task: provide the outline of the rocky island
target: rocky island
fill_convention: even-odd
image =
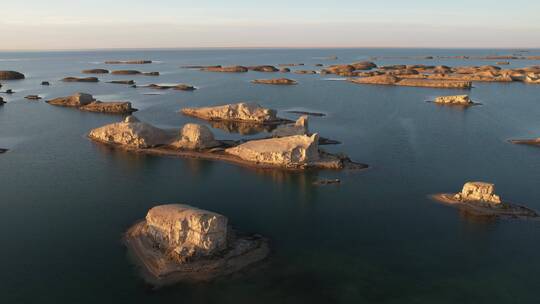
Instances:
[[[84,70],[80,73],[87,74],[108,74],[109,72],[109,70],[103,69],[91,69],[87,70]]]
[[[96,112],[116,114],[129,114],[137,110],[131,107],[131,103],[123,101],[117,102],[102,102],[94,99],[92,95],[85,93],[77,93],[73,95],[65,97],[61,97],[45,101],[49,104],[59,106],[70,107],[74,107],[79,109],[83,111]]]
[[[67,77],[61,80],[64,82],[86,82],[95,83],[99,82],[99,79],[95,77],[87,77],[83,78],[77,77]]]
[[[298,83],[294,80],[293,80],[286,78],[278,78],[274,79],[260,79],[252,80],[251,82],[255,84],[261,84],[280,85],[295,85]]]
[[[15,71],[3,70],[4,71],[0,71],[0,80],[17,80],[24,79],[25,77],[25,75],[19,72]]]
[[[226,217],[220,214],[181,204],[169,204],[157,206],[149,210],[144,220],[135,224],[125,233],[124,241],[129,251],[142,271],[143,277],[147,283],[157,287],[173,284],[179,282],[208,281],[237,272],[265,259],[270,253],[268,242],[265,238],[259,235],[242,233],[232,228]]]
[[[193,91],[197,89],[193,86],[185,84],[169,85],[165,85],[151,84],[147,86],[145,86],[152,89],[165,90],[169,89],[187,91]]]
[[[472,83],[469,81],[441,80],[423,79],[415,79],[403,78],[391,75],[377,75],[379,76],[374,76],[358,78],[353,78],[349,79],[350,82],[358,84],[392,85],[397,86],[425,87],[436,88],[468,89],[472,88]]]
[[[264,108],[255,103],[247,103],[241,102],[241,103],[218,106],[195,108],[185,108],[180,111],[185,115],[191,116],[211,121],[228,121],[243,122],[263,124],[271,124],[275,125],[289,122],[291,121],[276,117],[276,110]]]
[[[494,184],[482,182],[467,182],[463,187],[462,191],[456,194],[448,194],[446,193],[433,195],[432,198],[440,202],[454,206],[468,213],[479,216],[492,216],[504,218],[538,218],[540,214],[526,207],[507,202],[502,201],[500,197],[495,194],[495,188]]]
[[[204,126],[193,124],[188,124],[179,131],[161,129],[140,121],[133,116],[129,116],[123,122],[115,123],[91,130],[88,136],[91,140],[130,151],[154,155],[182,157],[223,161],[254,168],[271,169],[301,170],[310,169],[365,169],[366,165],[353,162],[347,157],[339,154],[330,154],[319,149],[318,144],[319,139],[318,134],[306,135],[298,135],[274,138],[236,142],[215,140],[210,130]]]
[[[110,61],[106,61],[103,63],[108,64],[150,64],[153,62],[150,60],[129,60],[125,61],[117,60],[114,60]]]
[[[243,66],[229,66],[225,67],[219,66],[208,66],[210,67],[205,67],[201,68],[201,71],[215,72],[234,73],[243,73],[248,72],[248,68]]]
[[[465,106],[469,106],[476,105],[476,103],[473,103],[469,96],[467,95],[453,95],[451,96],[440,96],[435,98],[434,103],[442,105],[446,105]]]

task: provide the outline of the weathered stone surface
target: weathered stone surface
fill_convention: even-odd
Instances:
[[[101,142],[118,145],[131,148],[148,148],[169,143],[172,137],[164,130],[155,127],[149,124],[140,121],[134,117],[128,116],[123,122],[110,124],[91,130],[88,136],[92,139]]]
[[[220,66],[216,67],[206,67],[201,69],[202,71],[217,72],[236,73],[241,73],[248,72],[248,68],[243,66],[233,66],[223,67]]]
[[[138,223],[131,227],[127,232],[124,239],[125,243],[135,260],[142,268],[143,277],[148,283],[159,287],[183,281],[207,281],[215,278],[232,274],[266,258],[269,253],[268,241],[261,236],[239,233],[231,228],[226,217],[216,213],[180,204],[171,204],[154,207],[147,213],[146,220]]]
[[[480,182],[467,182],[463,187],[462,191],[454,196],[455,199],[461,201],[477,201],[484,202],[492,204],[500,204],[501,200],[499,196],[495,194],[495,185],[490,183]]]
[[[261,163],[284,167],[297,167],[305,165],[318,160],[319,159],[318,144],[318,133],[311,136],[303,135],[299,135],[277,138],[266,139],[249,141],[236,147],[230,148],[225,150],[226,153],[234,155],[244,160],[252,162]]]
[[[277,78],[275,79],[257,79],[252,81],[252,83],[258,84],[262,84],[281,85],[294,85],[298,83],[294,80],[293,80],[286,78]]]
[[[132,108],[131,102],[120,101],[118,102],[107,102],[95,101],[80,107],[80,110],[92,112],[110,113],[119,114],[128,114],[137,111],[136,109]]]
[[[99,82],[99,79],[95,77],[67,77],[61,80],[64,82],[89,82],[94,83]]]
[[[15,71],[3,70],[5,71],[0,71],[0,80],[15,80],[24,79],[25,77],[25,75],[19,72]]]
[[[229,104],[221,106],[194,108],[185,108],[180,111],[184,114],[208,120],[220,120],[239,121],[263,123],[278,121],[275,110],[264,108],[255,103],[238,103],[236,104]]]
[[[455,95],[451,96],[444,96],[436,97],[434,102],[436,103],[443,104],[464,105],[468,105],[472,104],[472,102],[469,97],[468,95]]]
[[[128,60],[126,61],[115,60],[111,61],[105,61],[105,64],[150,64],[153,62],[150,60]]]
[[[188,149],[194,149],[198,150],[212,148],[220,145],[220,143],[215,140],[214,136],[208,127],[199,124],[187,123],[182,129],[179,134],[179,138],[171,143],[171,145],[177,148]]]
[[[297,121],[293,124],[287,124],[278,126],[275,130],[272,131],[272,137],[284,137],[296,135],[305,135],[309,133],[308,124],[308,116],[304,115],[299,117]]]
[[[108,74],[109,72],[108,70],[104,69],[91,69],[87,70],[83,70],[82,73],[87,74]]]
[[[48,103],[52,105],[64,106],[73,107],[78,107],[86,105],[94,101],[96,101],[95,100],[92,95],[85,93],[75,93],[74,95],[65,97],[61,97],[46,101]]]
[[[211,256],[225,249],[227,245],[227,218],[221,215],[216,213],[195,208],[190,206],[178,204],[156,206],[148,211],[146,218],[147,228],[147,233],[150,238],[161,247],[177,255],[183,259],[204,256]]]

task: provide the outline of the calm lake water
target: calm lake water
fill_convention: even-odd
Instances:
[[[540,86],[517,83],[475,83],[470,97],[484,105],[466,109],[443,107],[424,102],[438,95],[468,93],[460,90],[358,85],[336,80],[335,76],[286,74],[300,83],[296,86],[269,86],[249,84],[251,79],[283,76],[265,73],[222,74],[180,69],[180,65],[306,63],[301,69],[315,69],[315,63],[334,64],[365,60],[374,57],[513,54],[513,50],[337,49],[263,50],[180,50],[0,53],[0,70],[18,70],[28,77],[21,81],[1,81],[3,87],[15,90],[13,95],[0,94],[8,103],[0,107],[0,147],[11,151],[0,155],[0,236],[1,248],[0,303],[487,303],[538,303],[540,280],[540,221],[484,221],[464,216],[456,210],[431,201],[427,195],[440,192],[458,192],[465,181],[478,180],[496,183],[498,193],[505,199],[540,210],[540,149],[506,143],[509,138],[540,137]],[[371,165],[367,171],[290,173],[278,171],[260,171],[217,162],[133,155],[94,144],[85,137],[90,129],[123,119],[119,116],[80,112],[74,109],[50,106],[42,101],[28,101],[22,97],[37,93],[45,99],[69,95],[79,91],[91,93],[100,100],[130,100],[139,111],[134,114],[142,120],[165,128],[178,128],[188,122],[203,122],[177,113],[182,107],[212,105],[251,100],[278,110],[281,116],[294,119],[299,116],[285,111],[295,109],[325,112],[327,117],[310,117],[310,128],[325,137],[343,141],[342,145],[324,147],[331,151],[347,153],[352,159]],[[155,205],[164,203],[184,203],[225,214],[239,230],[259,233],[272,239],[272,256],[265,264],[246,272],[209,283],[177,285],[154,292],[144,285],[121,243],[122,233]],[[60,78],[80,75],[81,69],[100,68],[160,71],[160,77],[99,75],[100,83],[61,83]],[[105,83],[113,79],[133,79],[140,85],[155,83],[188,83],[200,88],[193,92],[152,90]],[[496,62],[483,60],[379,58],[376,64],[409,64],[482,65]],[[116,59],[149,59],[157,62],[149,65],[104,65],[99,62]],[[316,178],[340,178],[343,184],[321,187],[311,185]],[[213,128],[217,138],[240,138],[244,136]],[[539,65],[540,61],[514,61],[509,67]],[[323,59],[331,54],[340,57],[335,62]],[[50,87],[39,86],[44,80],[52,82]],[[524,55],[540,55],[540,51],[532,50]]]

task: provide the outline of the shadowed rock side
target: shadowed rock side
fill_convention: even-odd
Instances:
[[[82,111],[97,112],[115,114],[129,114],[137,110],[131,107],[131,103],[122,101],[118,102],[103,102],[95,100],[92,95],[85,93],[77,93],[71,96],[57,98],[46,101],[49,104],[57,106],[75,107]]]
[[[308,129],[308,117],[306,116],[301,116],[295,123],[291,124],[278,125],[276,129],[272,131],[272,137],[283,137],[295,135],[304,135],[308,134],[309,130]]]
[[[109,72],[108,70],[104,69],[91,69],[87,70],[83,70],[82,73],[87,74],[108,74]]]
[[[270,132],[275,129],[278,125],[270,124],[265,124],[246,122],[230,121],[221,120],[217,121],[211,121],[209,122],[212,128],[220,129],[229,133],[238,133],[242,135],[252,135],[257,134],[263,132]]]
[[[257,84],[261,84],[280,85],[295,85],[298,83],[294,80],[293,80],[286,78],[278,78],[274,79],[259,79],[253,80],[250,82]]]
[[[321,169],[365,169],[366,165],[352,162],[346,156],[330,154],[318,149],[318,135],[300,135],[249,141],[240,144],[236,142],[215,140],[209,129],[200,125],[188,124],[177,134],[154,127],[148,124],[139,122],[136,118],[129,116],[122,122],[108,125],[92,130],[88,135],[92,140],[136,152],[164,156],[171,156],[224,161],[244,166],[267,169],[278,168],[290,170]]]
[[[265,259],[269,253],[268,240],[258,235],[248,235],[237,232],[228,225],[228,219],[223,215],[181,204],[170,204],[155,207],[149,210],[144,221],[139,222],[130,228],[125,234],[124,241],[130,253],[141,268],[144,280],[157,287],[173,284],[178,282],[209,281],[216,278],[229,275]]]
[[[95,83],[99,82],[99,79],[95,77],[87,77],[83,78],[77,77],[67,77],[61,80],[64,82],[86,82]]]
[[[42,81],[41,84],[43,86],[48,86],[51,84],[47,81]]]
[[[440,202],[454,206],[465,212],[478,216],[492,216],[504,218],[539,218],[538,213],[526,207],[507,202],[502,201],[500,197],[495,194],[495,188],[494,184],[482,182],[467,182],[463,187],[462,191],[456,194],[445,194],[447,193],[433,195],[432,198]]]
[[[1,148],[0,149],[0,154],[6,153],[8,150],[9,149]]]
[[[111,61],[106,61],[103,63],[108,64],[150,64],[153,62],[150,60],[130,60],[124,61],[118,60],[115,60]]]
[[[439,80],[417,79],[405,79],[398,77],[390,75],[381,75],[379,76],[375,76],[360,78],[353,78],[348,80],[353,83],[362,84],[391,85],[398,86],[424,87],[439,88],[472,89],[472,82],[462,81]]]
[[[3,70],[5,71],[0,71],[0,80],[17,80],[24,79],[25,77],[25,75],[19,72],[15,71]]]
[[[180,111],[184,114],[207,120],[221,120],[228,121],[247,122],[265,124],[277,124],[287,122],[286,120],[281,119],[276,116],[276,111],[271,109],[264,108],[255,103],[238,103],[236,104],[230,104],[218,106],[195,108],[185,108]]]
[[[2,97],[0,97],[0,105],[4,105],[6,103]]]

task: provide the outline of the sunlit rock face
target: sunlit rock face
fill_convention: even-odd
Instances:
[[[132,116],[128,116],[123,122],[110,124],[91,130],[88,136],[92,139],[101,142],[119,145],[132,148],[148,148],[160,145],[167,144],[170,140],[170,136],[164,130],[155,127],[147,123],[141,122],[136,118]]]
[[[221,106],[194,108],[185,108],[180,111],[184,114],[208,120],[222,120],[239,121],[263,123],[277,121],[276,112],[275,110],[264,108],[255,103],[239,103],[235,104],[229,104]]]
[[[302,115],[304,116],[299,117],[297,121],[293,124],[287,124],[278,126],[275,130],[272,131],[272,136],[275,137],[283,137],[297,135],[303,135],[308,134],[309,130],[308,129],[308,116],[306,115]]]
[[[202,125],[190,123],[185,125],[180,132],[179,139],[173,141],[171,145],[177,148],[190,149],[205,149],[214,147],[220,144],[215,140],[214,136],[208,127]]]
[[[94,97],[90,94],[78,92],[70,96],[65,97],[61,97],[49,100],[46,102],[52,105],[64,106],[73,107],[79,107],[87,105],[95,101]]]
[[[304,165],[319,159],[318,144],[318,133],[311,136],[301,135],[250,141],[232,148],[226,149],[226,152],[247,161],[285,167],[294,167]]]
[[[210,256],[220,252],[227,247],[227,217],[210,211],[203,210],[186,205],[178,204],[170,204],[155,207],[149,210],[146,217],[147,231],[146,229],[147,236],[153,240],[160,248],[173,253],[184,259],[186,258],[200,256]]]
[[[500,204],[501,200],[499,196],[495,194],[495,185],[490,183],[480,182],[467,182],[463,187],[462,191],[454,196],[454,199],[462,201],[475,201],[484,202],[492,204]]]
[[[467,95],[454,95],[452,96],[441,96],[436,98],[434,102],[436,103],[443,104],[467,105],[468,105],[472,103],[469,96]]]

